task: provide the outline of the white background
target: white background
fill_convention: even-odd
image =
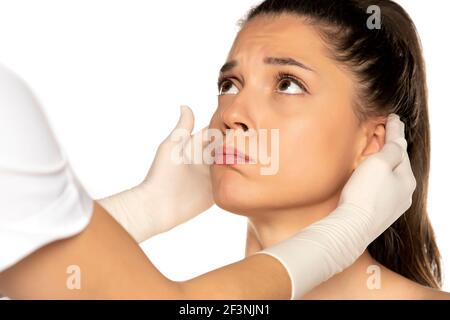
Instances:
[[[103,1],[83,0],[73,1],[51,0],[30,1],[18,0],[0,0],[0,62],[19,73],[33,88],[44,107],[54,130],[67,153],[76,172],[92,197],[100,198],[134,186],[143,179],[151,163],[156,148],[177,122],[180,104],[189,104],[196,115],[196,131],[207,124],[217,104],[216,78],[220,67],[224,62],[237,30],[236,23],[252,5],[258,4],[260,0],[208,1],[204,0],[176,1]],[[428,207],[443,258],[444,272],[447,276],[444,289],[450,292],[450,235],[448,228],[450,222],[447,190],[450,179],[450,154],[448,150],[448,120],[450,113],[448,98],[448,73],[450,69],[447,25],[450,6],[448,1],[403,0],[398,2],[409,12],[415,22],[422,40],[427,65],[432,139],[431,170]],[[245,218],[228,213],[215,206],[187,223],[145,242],[142,246],[153,262],[164,274],[174,280],[183,280],[243,258],[246,231]]]

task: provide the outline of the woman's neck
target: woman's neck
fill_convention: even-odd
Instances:
[[[285,210],[272,211],[265,214],[260,214],[249,217],[249,224],[250,228],[248,237],[254,237],[254,239],[248,239],[248,243],[257,241],[261,248],[265,248],[273,245],[290,237],[309,225],[325,217],[336,208],[339,198],[336,196],[316,205],[307,207]],[[369,283],[375,275],[373,273],[382,268],[370,255],[366,249],[361,257],[356,260],[351,266],[340,273],[327,280],[304,296],[305,299],[339,299],[370,298],[377,293],[372,290],[377,289],[375,280],[375,286]],[[247,250],[247,254],[252,253]]]
[[[285,208],[277,210],[272,209],[268,212],[259,212],[256,214],[249,216],[249,223],[253,228],[255,235],[262,247],[269,247],[292,236],[311,224],[322,219],[331,213],[337,206],[339,199],[339,195],[336,195],[318,204],[293,208]]]

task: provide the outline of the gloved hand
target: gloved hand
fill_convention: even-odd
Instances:
[[[260,254],[268,254],[276,258],[284,265],[290,276],[292,287],[291,299],[297,299],[319,284],[353,264],[366,248],[373,241],[402,215],[412,205],[412,195],[416,186],[416,181],[412,172],[407,151],[407,143],[404,137],[404,125],[396,114],[391,114],[386,125],[386,142],[381,150],[365,159],[355,170],[343,189],[337,208],[322,220],[312,224],[290,238],[275,245],[258,252]]]
[[[197,138],[201,139],[200,135],[204,135],[205,127],[194,135],[191,135],[194,125],[194,116],[192,110],[186,106],[182,106],[180,119],[172,133],[160,144],[155,156],[154,160],[144,181],[136,187],[98,201],[124,228],[137,242],[141,242],[157,234],[167,231],[180,224],[185,222],[201,213],[213,205],[212,190],[208,165],[191,163],[177,163],[174,158],[174,150],[180,146],[180,141],[175,141],[172,134],[184,130],[187,134],[183,142],[185,146],[192,145]],[[187,161],[192,160],[193,154],[184,153],[184,157]],[[201,153],[208,141],[204,141],[202,145],[202,150],[190,149]]]

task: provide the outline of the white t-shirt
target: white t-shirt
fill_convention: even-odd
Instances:
[[[65,154],[59,145],[38,102],[28,86],[14,73],[0,64],[0,272],[13,265],[42,246],[54,241],[72,236],[83,230],[89,222],[92,215],[93,201],[79,182],[73,172]]]

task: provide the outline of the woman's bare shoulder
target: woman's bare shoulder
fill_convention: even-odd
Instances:
[[[428,300],[450,300],[450,293],[441,290],[426,286],[420,284],[407,278],[395,273],[398,277],[399,288],[401,288],[407,292],[409,297],[413,299]]]
[[[388,289],[390,297],[396,299],[406,299],[429,300],[450,300],[450,293],[426,286],[422,285],[395,272],[386,268],[388,274],[387,279],[388,284],[386,289]]]
[[[448,292],[438,290],[440,289],[435,289],[427,287],[423,287],[423,299],[426,300],[450,300],[450,293]]]

